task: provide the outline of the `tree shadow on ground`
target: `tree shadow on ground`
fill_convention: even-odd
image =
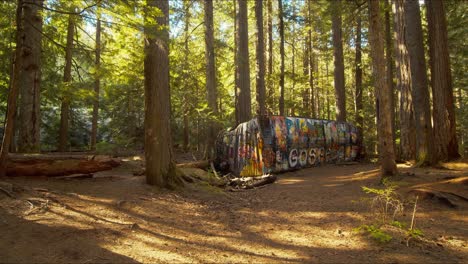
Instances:
[[[0,228],[1,232],[0,247],[0,258],[2,263],[82,263],[86,262],[91,263],[138,263],[134,259],[115,253],[103,248],[100,244],[104,242],[96,239],[95,235],[98,230],[89,228],[80,229],[67,226],[49,225],[39,223],[20,218],[15,215],[9,213],[0,206]]]
[[[48,231],[67,234],[78,239],[96,239],[79,247],[64,246],[50,262],[75,261],[65,256],[74,255],[65,249],[75,248],[79,252],[86,251],[89,259],[99,263],[95,256],[119,260],[117,256],[107,256],[108,248],[123,255],[132,255],[129,260],[145,262],[193,262],[352,262],[356,263],[383,262],[461,262],[466,253],[451,250],[421,246],[408,248],[397,240],[385,245],[380,245],[368,238],[354,234],[350,231],[361,224],[364,219],[371,217],[367,209],[351,201],[360,197],[361,186],[376,184],[376,169],[373,165],[332,170],[327,168],[305,170],[282,175],[279,182],[268,187],[251,191],[226,195],[215,195],[210,199],[187,193],[162,191],[145,185],[142,178],[115,179],[115,181],[95,180],[71,181],[67,183],[53,180],[46,184],[31,182],[33,186],[47,187],[56,191],[53,197],[67,206],[54,206],[46,214],[37,216],[37,221],[49,223],[41,234],[48,237]],[[69,221],[84,227],[81,232],[64,227],[54,227],[61,221]],[[445,227],[441,222],[431,228],[441,233]],[[33,247],[25,242],[27,237],[20,237],[19,241],[26,247]],[[92,253],[95,246],[102,249],[105,253]],[[451,234],[456,236],[462,230],[451,230]],[[36,223],[27,220],[26,224],[35,227]],[[83,262],[84,257],[76,262]],[[60,236],[51,238],[59,240]],[[98,231],[98,236],[92,236]]]

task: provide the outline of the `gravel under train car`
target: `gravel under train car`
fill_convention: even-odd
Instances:
[[[362,143],[358,141],[358,129],[350,123],[298,117],[270,116],[261,116],[240,124],[235,129],[221,133],[217,140],[217,162],[219,166],[238,176],[245,177],[258,176],[270,173],[288,171],[307,167],[318,166],[325,163],[335,163],[339,161],[354,161],[359,157]]]

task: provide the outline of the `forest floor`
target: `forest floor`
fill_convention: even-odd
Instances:
[[[165,263],[184,262],[233,263],[244,262],[283,263],[287,262],[358,263],[468,263],[468,163],[448,164],[449,169],[411,168],[400,164],[404,176],[396,182],[405,208],[404,214],[398,220],[409,225],[414,207],[412,190],[418,189],[431,190],[441,195],[437,197],[421,193],[415,216],[415,227],[423,231],[423,237],[410,240],[407,247],[405,231],[389,227],[384,230],[393,237],[387,244],[378,242],[368,235],[357,233],[354,229],[365,224],[377,223],[378,217],[371,212],[367,199],[372,196],[362,191],[362,186],[379,188],[378,166],[374,164],[361,164],[344,166],[330,165],[280,174],[276,183],[251,190],[231,192],[204,184],[191,184],[174,192],[145,185],[143,176],[132,176],[132,170],[142,162],[128,157],[120,168],[95,174],[95,178],[71,180],[35,177],[0,178],[0,184],[11,187],[14,198],[0,192],[0,262],[95,263],[124,262]]]

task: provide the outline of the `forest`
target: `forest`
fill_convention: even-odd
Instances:
[[[468,255],[466,225],[468,169],[468,136],[467,1],[453,0],[1,0],[0,9],[0,75],[0,229],[6,232],[0,247],[0,262],[26,262],[330,262],[335,263],[352,262],[466,262]]]

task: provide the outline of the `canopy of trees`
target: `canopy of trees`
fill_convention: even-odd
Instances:
[[[72,151],[122,152],[139,152],[150,149],[152,154],[162,156],[153,162],[163,174],[173,171],[172,148],[197,151],[208,157],[213,157],[215,137],[220,129],[234,126],[258,114],[278,114],[342,120],[354,123],[363,130],[363,144],[369,158],[380,153],[380,158],[390,160],[384,172],[395,173],[395,160],[413,160],[422,166],[453,159],[467,154],[468,114],[466,104],[468,100],[467,53],[466,39],[468,2],[448,0],[407,1],[403,0],[362,1],[282,0],[249,1],[245,0],[218,1],[206,0],[135,1],[115,0],[17,0],[0,2],[0,62],[0,119],[3,138],[1,163],[7,152]],[[165,184],[154,178],[149,183]]]

